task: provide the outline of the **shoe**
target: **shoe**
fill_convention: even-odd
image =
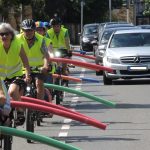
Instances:
[[[17,119],[15,121],[16,126],[20,126],[24,124],[25,120],[24,112],[19,112],[18,110],[17,115]]]

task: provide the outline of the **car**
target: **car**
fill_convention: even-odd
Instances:
[[[143,78],[150,77],[150,30],[148,29],[134,29],[130,30],[119,30],[114,32],[109,39],[107,46],[104,46],[100,48],[105,49],[105,52],[103,58],[103,65],[106,67],[112,68],[114,70],[111,73],[106,71],[103,72],[103,79],[104,85],[111,85],[113,82],[113,80],[122,79]]]
[[[93,50],[93,46],[97,44],[98,36],[98,31],[99,23],[90,23],[92,24],[88,24],[84,25],[83,30],[83,32],[80,36],[80,49],[88,52],[92,52]]]
[[[142,25],[138,25],[138,27],[141,27],[143,29],[150,29],[150,25],[149,24],[146,24]]]
[[[124,27],[133,27],[135,25],[128,23],[118,23],[116,24],[106,24],[104,27],[104,29],[111,28]]]
[[[112,28],[108,28],[102,31],[100,35],[99,33],[99,39],[97,48],[95,52],[95,63],[98,64],[103,65],[103,61],[102,61],[103,59],[103,57],[105,50],[100,48],[106,45],[107,45],[109,39],[112,33],[116,31],[117,30],[124,30],[126,29],[131,30],[136,28],[140,28],[138,27],[132,26],[130,27],[122,27]],[[102,75],[103,73],[103,71],[96,71],[96,75],[99,76],[97,75]]]

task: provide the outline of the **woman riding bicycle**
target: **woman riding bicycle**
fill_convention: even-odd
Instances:
[[[17,101],[21,101],[21,96],[23,93],[24,88],[26,85],[26,83],[25,82],[30,82],[30,78],[29,73],[30,75],[30,70],[28,60],[22,45],[17,39],[15,35],[14,29],[12,28],[10,24],[6,23],[2,23],[1,25],[0,23],[0,49],[1,53],[0,58],[0,73],[1,79],[5,81],[5,82],[8,87],[8,93],[12,99]],[[22,115],[22,110],[23,109],[19,108],[18,113],[18,120],[22,120],[22,124],[24,122],[24,118]],[[24,66],[26,71],[25,73],[25,81],[24,81],[23,77],[23,73],[22,68]]]

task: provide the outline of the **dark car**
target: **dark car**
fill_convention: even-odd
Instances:
[[[94,23],[92,24],[88,24],[84,25],[83,30],[83,32],[80,36],[80,48],[85,51],[93,51],[93,47],[96,43],[97,45],[98,35],[98,29],[99,25],[98,23]]]

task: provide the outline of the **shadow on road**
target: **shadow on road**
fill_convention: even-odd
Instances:
[[[64,138],[62,137],[52,137],[55,138],[57,140],[65,140],[66,143],[80,142],[91,141],[89,142],[96,141],[115,141],[113,142],[120,141],[137,141],[141,139],[132,138],[128,138],[116,137],[99,137],[85,136],[69,136]]]

